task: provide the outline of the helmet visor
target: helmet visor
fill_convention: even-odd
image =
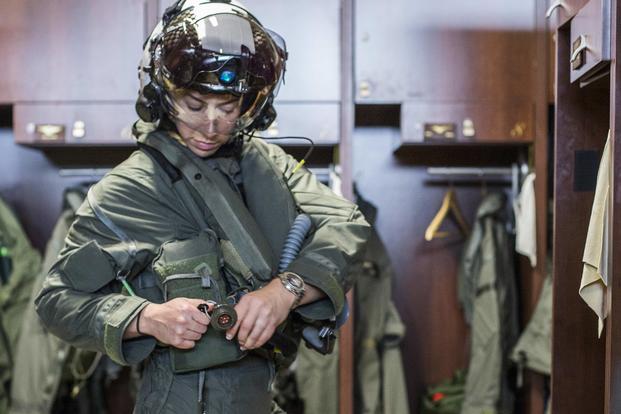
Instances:
[[[194,22],[192,13],[184,12],[187,18],[171,28],[164,34],[160,57],[162,73],[170,85],[176,88],[192,88],[202,93],[213,92],[225,92],[241,94],[247,92],[248,61],[256,52],[252,27],[250,22],[236,15],[227,14],[209,15]]]
[[[241,97],[229,94],[216,94],[202,95],[194,91],[184,90],[177,90],[169,95],[169,100],[173,110],[171,115],[175,121],[182,124],[188,128],[200,132],[206,136],[213,135],[230,135],[235,132],[240,114],[241,102]]]

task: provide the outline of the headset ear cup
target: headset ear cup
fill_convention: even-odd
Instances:
[[[135,108],[136,112],[140,118],[144,121],[149,123],[154,122],[151,109],[149,106],[148,102],[141,93],[136,101]]]
[[[250,130],[256,130],[263,131],[269,128],[269,127],[277,117],[277,113],[270,97],[270,99],[255,120],[249,127]]]
[[[161,117],[161,94],[158,86],[151,82],[146,85],[140,93],[135,106],[136,111],[140,118],[146,122],[157,122]]]

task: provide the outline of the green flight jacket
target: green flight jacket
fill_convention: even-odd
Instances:
[[[6,413],[8,409],[13,361],[21,329],[22,319],[28,305],[33,283],[40,269],[41,261],[39,253],[33,248],[14,214],[4,202],[0,201],[0,244],[8,249],[8,253],[12,263],[12,269],[6,284],[0,283],[0,413]]]
[[[33,286],[30,303],[25,312],[22,327],[22,331],[15,354],[11,395],[11,401],[10,414],[46,414],[50,412],[57,395],[58,388],[61,381],[65,364],[71,349],[70,345],[50,333],[41,323],[34,306],[34,299],[40,290],[48,272],[56,260],[64,244],[64,240],[73,221],[75,212],[85,197],[77,191],[68,191],[65,196],[66,205],[56,223],[46,247],[42,268]]]
[[[52,268],[37,300],[37,310],[43,322],[52,332],[75,346],[101,351],[119,364],[135,364],[148,358],[142,387],[137,398],[136,412],[196,412],[199,373],[173,374],[167,349],[155,349],[155,338],[147,337],[123,341],[123,333],[131,321],[149,301],[162,301],[162,296],[153,282],[151,264],[164,242],[193,238],[201,230],[188,207],[180,199],[170,177],[150,155],[139,149],[89,190],[102,212],[135,243],[135,252],[96,216],[91,203],[84,203],[78,211],[59,260]],[[278,147],[257,139],[244,141],[240,158],[217,155],[202,160],[161,130],[151,130],[139,137],[139,143],[156,148],[183,173],[183,179],[202,209],[207,222],[223,228],[215,233],[226,235],[222,243],[231,242],[242,255],[225,255],[226,261],[242,261],[257,280],[267,282],[273,275],[286,234],[298,211],[306,212],[312,219],[314,229],[299,255],[287,268],[326,293],[326,298],[295,310],[308,319],[327,319],[339,313],[343,307],[346,291],[353,282],[347,278],[347,265],[356,259],[368,236],[369,227],[355,205],[334,194],[305,169],[293,170],[298,163]],[[207,411],[234,413],[269,411],[268,384],[274,372],[263,359],[250,355],[237,362],[206,370]],[[121,285],[114,277],[127,268],[137,297],[121,294]],[[207,207],[214,204],[224,206],[216,209]],[[238,187],[243,186],[243,199]]]
[[[471,235],[466,243],[458,276],[460,300],[464,308],[466,319],[471,324],[470,357],[465,388],[465,398],[461,409],[461,414],[509,414],[513,412],[513,395],[509,387],[507,372],[509,364],[509,353],[518,338],[517,302],[513,262],[513,250],[503,217],[506,206],[506,197],[500,193],[494,193],[486,196],[479,207]]]

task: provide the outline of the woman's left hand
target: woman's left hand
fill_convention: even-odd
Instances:
[[[259,348],[270,339],[279,325],[286,320],[296,298],[294,294],[285,289],[279,279],[275,278],[264,287],[243,296],[235,307],[238,319],[235,325],[227,331],[226,336],[230,340],[236,336],[242,350]]]

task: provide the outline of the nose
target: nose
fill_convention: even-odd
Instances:
[[[206,135],[210,135],[211,136],[217,134],[217,120],[206,119],[203,124],[201,130],[202,133]]]
[[[218,124],[218,114],[216,108],[210,105],[206,109],[204,123],[203,121],[203,126],[201,129],[204,134],[213,135],[217,134]]]

